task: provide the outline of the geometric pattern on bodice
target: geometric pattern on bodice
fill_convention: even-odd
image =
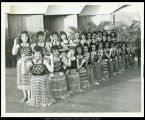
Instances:
[[[32,69],[32,73],[35,74],[39,75],[43,73],[44,72],[46,72],[46,68],[45,65],[41,64],[39,64],[35,65],[37,64],[33,65]]]

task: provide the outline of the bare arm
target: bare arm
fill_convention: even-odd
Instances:
[[[18,46],[17,42],[18,38],[15,38],[12,50],[12,54],[15,55],[18,53],[19,44]]]

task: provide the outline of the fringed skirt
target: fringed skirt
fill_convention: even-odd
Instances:
[[[118,58],[118,67],[119,71],[123,69],[122,57],[120,55]]]
[[[112,58],[107,61],[108,65],[108,70],[111,77],[114,71],[112,70],[114,69],[113,66],[114,68],[113,63]]]
[[[89,83],[91,84],[95,84],[96,80],[94,73],[93,68],[91,64],[90,63],[87,67],[87,75],[89,79]]]
[[[119,70],[118,65],[118,58],[116,57],[117,58],[112,58],[113,66],[113,72],[118,72],[118,68]]]
[[[98,60],[98,62],[94,62],[92,68],[93,66],[93,70],[96,80],[98,81],[102,79],[102,78],[101,74],[102,75],[101,71],[102,73],[101,68],[101,64]]]
[[[102,61],[101,59],[101,66],[102,74],[103,78],[107,79],[109,76],[109,72],[108,68],[107,59],[103,59]]]
[[[73,93],[76,92],[81,92],[80,82],[80,78],[79,74],[76,69],[70,69],[67,76],[68,80],[68,90]]]
[[[28,74],[22,74],[22,63],[20,58],[17,62],[17,89],[22,90],[29,90],[30,88],[30,81],[31,75],[28,71]]]
[[[88,78],[86,69],[83,67],[79,70],[79,73],[81,81],[81,89],[85,89],[89,87],[90,86],[89,83],[89,79]]]
[[[51,95],[50,88],[50,81],[48,75],[44,75],[40,76],[36,75],[32,75],[31,80],[31,96],[29,105],[33,107],[45,107],[49,106],[55,101]]]
[[[52,75],[50,78],[50,86],[52,97],[58,99],[64,97],[65,97],[66,94],[68,94],[68,90],[66,80],[65,74],[61,72],[55,72],[53,77]]]
[[[129,64],[129,55],[127,53],[125,56],[125,67],[128,68]]]

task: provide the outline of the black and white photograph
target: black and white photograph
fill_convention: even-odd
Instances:
[[[13,2],[6,2],[1,5],[1,51],[2,65],[1,72],[2,76],[1,85],[2,96],[1,97],[1,116],[17,116],[26,117],[31,116],[37,117],[62,116],[79,117],[83,116],[96,117],[110,116],[125,117],[144,117],[144,33],[144,3],[140,2],[136,3],[122,2],[95,2],[91,3],[79,2],[77,3],[73,2],[69,3],[65,2],[60,3],[36,2],[25,2],[21,3]]]

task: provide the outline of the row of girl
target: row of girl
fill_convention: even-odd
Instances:
[[[67,36],[63,31],[61,34],[61,41],[60,41],[58,33],[54,33],[50,35],[51,41],[45,42],[45,36],[44,32],[40,31],[37,34],[37,42],[33,43],[30,43],[31,40],[27,32],[28,31],[22,31],[19,38],[15,38],[14,43],[12,50],[12,54],[17,56],[17,89],[22,90],[25,97],[20,101],[27,103],[27,105],[35,107],[44,107],[49,106],[55,103],[57,99],[64,99],[74,93],[78,92],[82,92],[88,88],[94,85],[100,85],[103,81],[108,80],[108,78],[121,72],[126,69],[133,64],[132,51],[131,47],[131,43],[127,42],[117,42],[116,37],[113,31],[114,35],[106,34],[105,35],[100,32],[94,33],[93,34],[89,33],[87,35],[83,33],[80,40],[79,32],[75,34],[75,39],[67,40]],[[111,35],[110,40],[107,38]]]

